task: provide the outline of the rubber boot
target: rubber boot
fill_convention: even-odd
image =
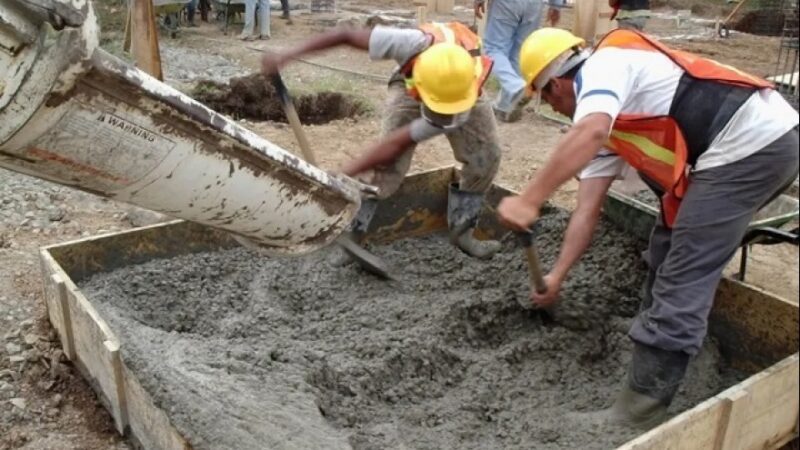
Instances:
[[[623,426],[647,430],[663,422],[667,415],[667,409],[674,397],[688,365],[689,355],[681,351],[667,351],[635,342],[631,364],[625,384],[611,407],[602,411],[578,415],[595,425],[608,425]]]
[[[373,199],[362,199],[361,206],[356,216],[345,233],[348,237],[356,243],[360,244],[374,216],[377,206],[377,200]],[[337,246],[333,251],[329,260],[330,264],[335,267],[341,267],[354,261],[352,257],[345,251],[341,247]]]
[[[473,235],[481,209],[484,193],[461,191],[454,182],[450,185],[448,201],[448,221],[450,242],[469,255],[481,259],[489,259],[500,250],[501,245],[498,241],[492,240],[483,241],[476,239]]]

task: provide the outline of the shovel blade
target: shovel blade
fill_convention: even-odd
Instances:
[[[335,242],[345,251],[366,271],[384,279],[393,280],[395,279],[388,267],[381,259],[368,251],[354,242],[346,236],[340,236]]]

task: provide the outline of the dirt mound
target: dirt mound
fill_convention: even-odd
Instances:
[[[752,10],[745,14],[733,24],[731,28],[736,31],[765,36],[781,36],[783,31],[786,17],[782,10],[771,9]]]
[[[259,73],[243,77],[232,78],[227,85],[209,80],[199,81],[192,93],[193,97],[213,109],[237,119],[244,118],[259,121],[273,121],[286,122],[287,120],[279,98],[269,79]],[[334,92],[321,92],[313,94],[296,96],[293,100],[302,124],[322,124],[335,120],[357,116],[365,112],[366,108],[362,101],[352,96]]]

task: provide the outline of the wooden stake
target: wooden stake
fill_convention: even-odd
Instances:
[[[158,37],[152,0],[132,0],[131,23],[131,46],[133,57],[137,67],[159,80],[163,80],[158,40]]]
[[[417,24],[420,25],[426,23],[426,6],[419,6],[417,7],[416,18]]]

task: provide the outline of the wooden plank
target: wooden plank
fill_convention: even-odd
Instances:
[[[75,346],[73,334],[73,329],[70,310],[68,303],[66,284],[61,275],[54,274],[50,277],[56,290],[57,300],[61,314],[61,321],[63,325],[62,336],[63,350],[68,359],[73,360],[77,357],[75,350]]]
[[[749,450],[771,448],[794,434],[798,413],[800,393],[798,386],[798,378],[800,374],[797,353],[774,366],[751,377],[728,391],[743,391],[747,394],[734,403],[734,407],[731,413],[731,419],[722,450]]]
[[[721,353],[736,368],[752,374],[764,369],[800,350],[800,336],[797,331],[800,326],[800,312],[797,305],[758,288],[729,279],[722,279],[719,285],[712,310],[709,317],[709,333],[718,339]]]
[[[745,412],[742,407],[748,394],[746,390],[739,389],[729,393],[720,400],[724,406],[724,412],[714,433],[714,450],[722,450],[735,443],[739,432],[739,423],[745,419]]]
[[[155,405],[151,397],[141,385],[133,372],[128,369],[123,363],[123,376],[125,380],[125,386],[131,434],[141,447],[147,449],[172,450],[189,450],[191,446],[171,423],[165,411]]]
[[[758,373],[739,384],[664,423],[618,448],[618,450],[705,450],[710,449],[733,450],[750,450],[773,448],[779,443],[784,443],[794,436],[798,415],[798,398],[800,394],[798,387],[798,354],[794,354],[766,370]]]
[[[120,433],[124,432],[126,422],[124,409],[120,402],[118,390],[117,379],[114,374],[114,368],[106,342],[112,342],[119,346],[116,338],[94,308],[71,281],[67,281],[67,301],[71,317],[76,358],[73,361],[98,394],[101,401],[111,413]]]
[[[113,415],[118,432],[123,435],[128,425],[128,416],[124,376],[123,373],[121,357],[119,352],[120,346],[119,342],[109,340],[103,343],[112,368],[113,379],[115,387],[115,395],[118,401],[111,407],[114,407]]]
[[[74,240],[44,248],[62,265],[71,280],[78,282],[95,273],[110,270],[127,265],[140,263],[156,258],[199,252],[222,247],[228,248],[237,245],[227,233],[190,222],[177,220],[169,222],[162,223],[102,236],[96,236]]]
[[[159,80],[163,80],[157,30],[155,21],[154,8],[152,4],[152,0],[133,0],[131,15],[131,48],[134,60],[137,67],[155,78]]]
[[[51,324],[60,338],[62,345],[62,349],[69,360],[74,361],[76,357],[74,343],[71,318],[66,296],[66,287],[63,276],[55,273],[58,266],[48,252],[40,250],[40,259],[43,282],[43,293],[49,319]]]
[[[716,437],[716,431],[719,427],[720,422],[725,414],[726,405],[716,397],[712,397],[689,410],[673,418],[667,422],[655,428],[620,446],[617,450],[706,450],[714,448]]]

